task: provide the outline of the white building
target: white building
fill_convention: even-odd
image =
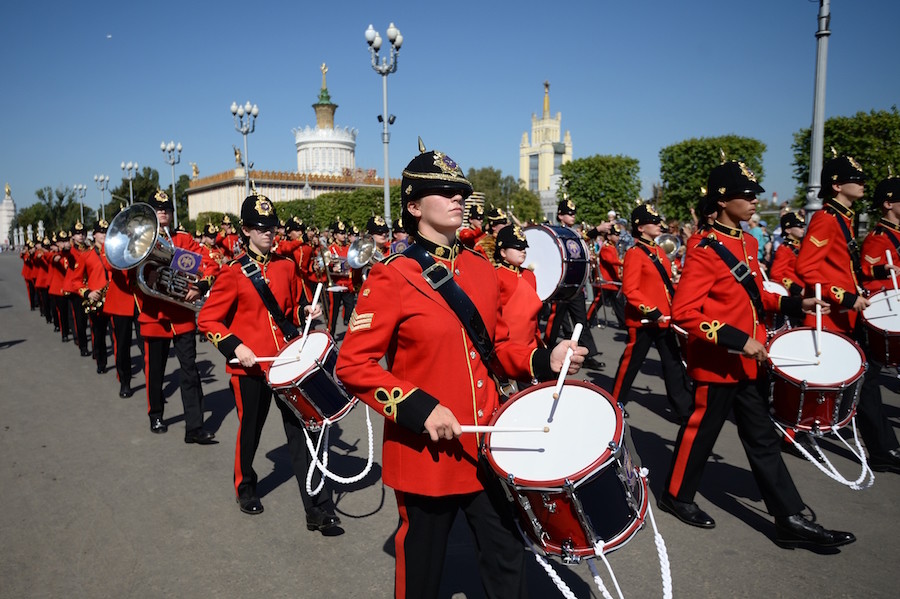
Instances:
[[[325,175],[340,175],[347,171],[355,169],[355,152],[357,129],[349,127],[335,127],[334,116],[338,106],[332,102],[326,84],[327,65],[322,64],[322,86],[317,103],[312,105],[316,114],[316,126],[291,129],[295,136],[295,143],[297,150],[297,158],[298,172],[302,174]]]
[[[16,208],[14,200],[12,198],[8,182],[5,187],[5,196],[0,206],[0,245],[4,246],[11,245],[13,241],[12,225],[16,214]]]

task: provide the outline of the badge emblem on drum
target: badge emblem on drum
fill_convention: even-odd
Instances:
[[[582,253],[582,249],[579,243],[574,240],[570,239],[566,241],[565,246],[569,256],[576,258],[581,257]]]

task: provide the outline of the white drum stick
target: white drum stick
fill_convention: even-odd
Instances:
[[[893,286],[895,293],[898,291],[898,283],[897,276],[893,269],[890,269],[891,279],[892,277]],[[886,250],[886,256],[888,265],[893,266],[893,262],[892,257],[890,250]],[[889,304],[889,310],[893,311],[892,309]]]
[[[567,351],[559,375],[553,395],[554,400],[558,399],[562,390],[567,372],[569,368],[572,356],[574,352],[571,346]],[[577,343],[580,338],[583,327],[582,323],[577,323],[574,327],[571,341],[575,341]]]
[[[793,362],[802,365],[818,365],[822,362],[819,360],[813,361],[805,358],[801,358],[789,356],[784,356],[778,355],[768,354],[768,358],[771,360],[784,361]]]
[[[816,305],[816,322],[815,345],[816,355],[817,357],[821,355],[821,351],[820,340],[822,328],[822,317],[821,306],[818,302]],[[821,300],[821,283],[815,283],[815,295],[817,302]]]
[[[289,357],[275,356],[257,357],[255,362],[260,363],[282,361],[286,362],[291,361],[296,361],[300,359],[299,355]],[[229,360],[229,364],[238,364],[241,362],[236,358]]]
[[[761,268],[759,269],[764,281],[769,283],[769,279],[764,268]]]
[[[536,432],[549,433],[550,429],[550,426],[538,427],[517,427],[507,426],[485,425],[461,425],[462,433],[477,433],[500,432]]]
[[[322,284],[323,283],[319,282],[314,293],[313,300],[310,309],[311,312],[314,312],[319,300],[322,288]],[[313,319],[310,315],[306,319],[306,323],[303,331],[301,343],[301,351],[305,344],[305,341]]]

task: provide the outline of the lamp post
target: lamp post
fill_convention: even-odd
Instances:
[[[129,205],[133,204],[133,181],[136,176],[136,173],[138,169],[138,163],[129,161],[127,164],[123,161],[121,167],[129,184]]]
[[[177,201],[175,189],[175,172],[174,165],[180,163],[181,152],[183,148],[182,144],[171,141],[167,144],[163,141],[159,147],[163,153],[165,162],[171,166],[172,174],[172,198],[174,210],[173,213],[173,226],[172,231],[177,230],[178,224],[177,205]]]
[[[821,0],[817,17],[818,27],[816,34],[817,44],[813,116],[811,130],[809,172],[807,190],[807,203],[805,207],[808,219],[814,211],[822,210],[822,203],[818,196],[822,184],[820,180],[823,161],[825,98],[825,89],[827,66],[827,54],[830,18],[830,0]]]
[[[101,218],[105,221],[105,191],[108,189],[109,177],[108,175],[95,175],[94,180],[98,188],[101,192],[101,205],[100,203],[101,210],[100,214],[102,214]]]
[[[243,136],[244,153],[243,158],[245,177],[245,197],[250,196],[250,179],[249,174],[252,164],[249,160],[248,151],[248,134],[255,132],[255,122],[259,112],[258,106],[247,101],[244,106],[240,106],[234,101],[230,107],[234,120],[235,129]]]
[[[390,57],[382,56],[379,62],[378,53],[382,43],[382,38],[370,23],[365,32],[365,38],[369,48],[373,69],[382,76],[383,84],[383,113],[377,117],[383,125],[382,139],[384,150],[384,214],[387,224],[391,227],[389,177],[389,142],[390,138],[389,125],[394,123],[396,116],[388,114],[387,95],[387,76],[397,71],[397,56],[403,41],[403,37],[392,22],[386,32],[388,40],[391,44]]]
[[[78,197],[80,205],[80,212],[81,222],[84,223],[83,202],[86,192],[87,186],[83,184],[77,184],[73,186],[73,188],[76,196]]]

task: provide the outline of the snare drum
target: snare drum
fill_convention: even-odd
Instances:
[[[290,408],[308,430],[320,429],[326,419],[332,423],[344,417],[357,402],[357,398],[350,396],[334,375],[337,352],[331,335],[324,331],[313,331],[308,333],[304,345],[302,337],[297,337],[283,348],[267,373],[267,381],[276,396]]]
[[[859,391],[866,368],[864,356],[858,345],[842,334],[825,330],[820,335],[821,354],[816,356],[815,342],[816,328],[802,327],[780,332],[771,340],[767,349],[771,355],[769,361],[772,374],[771,397],[773,418],[781,424],[796,430],[825,432],[845,426],[854,415],[859,396]]]
[[[868,341],[868,347],[870,358],[874,361],[887,366],[900,366],[900,293],[891,289],[872,294],[869,299],[870,305],[862,312]]]
[[[553,400],[555,383],[548,382],[532,387],[513,396],[494,417],[491,425],[521,427],[550,426],[550,432],[490,432],[484,439],[484,452],[490,465],[516,503],[517,511],[523,530],[544,553],[560,556],[566,561],[577,561],[582,557],[595,556],[594,543],[601,542],[605,554],[624,545],[642,526],[647,509],[649,497],[645,478],[641,477],[624,443],[624,422],[622,413],[607,392],[587,382],[572,380],[566,382],[559,402]]]
[[[526,266],[534,272],[536,280],[536,290],[541,301],[572,299],[583,287],[590,271],[589,256],[586,244],[577,233],[565,227],[542,225],[533,225],[525,228],[523,232],[528,243]]]
[[[771,338],[776,334],[789,327],[784,315],[779,313],[766,311],[765,315],[763,319],[763,323],[766,328],[768,337]],[[763,280],[763,286],[764,290],[785,297],[789,296],[788,290],[780,284],[770,280]]]

